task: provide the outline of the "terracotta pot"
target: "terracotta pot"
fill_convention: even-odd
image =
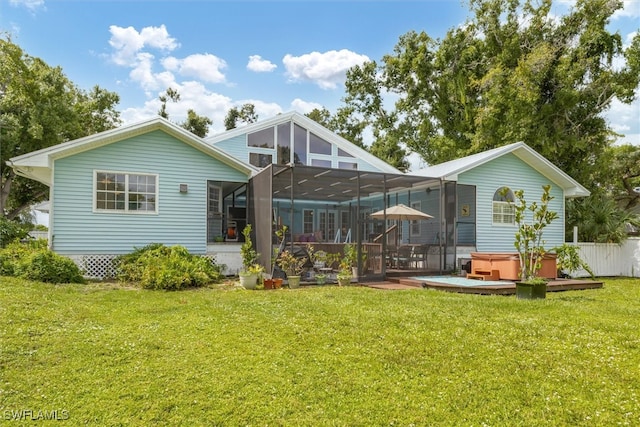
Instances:
[[[274,289],[274,279],[264,279],[264,288],[265,290]]]
[[[280,289],[282,287],[283,279],[279,278],[275,279],[273,279],[274,281],[274,289]]]

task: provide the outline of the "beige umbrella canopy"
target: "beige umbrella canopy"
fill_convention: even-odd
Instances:
[[[405,221],[410,221],[423,220],[433,218],[433,216],[407,206],[403,204],[399,204],[386,209],[386,217],[388,220]],[[371,217],[375,219],[384,219],[385,209],[371,214]],[[396,245],[397,247],[399,237],[396,231]]]
[[[389,220],[412,221],[419,220],[423,220],[433,218],[433,216],[407,206],[403,204],[399,204],[392,207],[386,208],[386,218]],[[385,210],[381,210],[371,214],[371,217],[375,219],[384,219]]]

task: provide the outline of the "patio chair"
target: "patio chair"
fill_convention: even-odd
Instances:
[[[424,245],[414,246],[413,249],[411,259],[411,264],[415,269],[422,268],[426,268],[427,264],[427,258],[429,249],[431,245],[428,245]]]
[[[413,253],[413,246],[399,246],[395,259],[395,264],[397,268],[407,268],[411,265],[412,261]]]

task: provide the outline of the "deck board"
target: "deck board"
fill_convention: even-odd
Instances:
[[[427,279],[419,280],[408,278],[399,278],[389,281],[365,284],[368,286],[377,289],[397,290],[422,288],[439,290],[443,291],[461,293],[489,295],[515,295],[516,291],[515,283],[511,281],[505,281],[505,285],[481,285],[482,281],[476,286],[463,286],[441,283]],[[547,292],[555,292],[573,290],[598,289],[603,287],[603,282],[595,280],[569,279],[558,279],[550,281],[547,285]]]

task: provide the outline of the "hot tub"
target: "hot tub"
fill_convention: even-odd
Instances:
[[[520,280],[520,265],[518,253],[505,253],[471,252],[472,272],[477,270],[484,271],[499,270],[500,274],[500,279],[513,280]],[[554,280],[557,276],[556,254],[549,253],[544,256],[542,263],[542,267],[537,276]]]

